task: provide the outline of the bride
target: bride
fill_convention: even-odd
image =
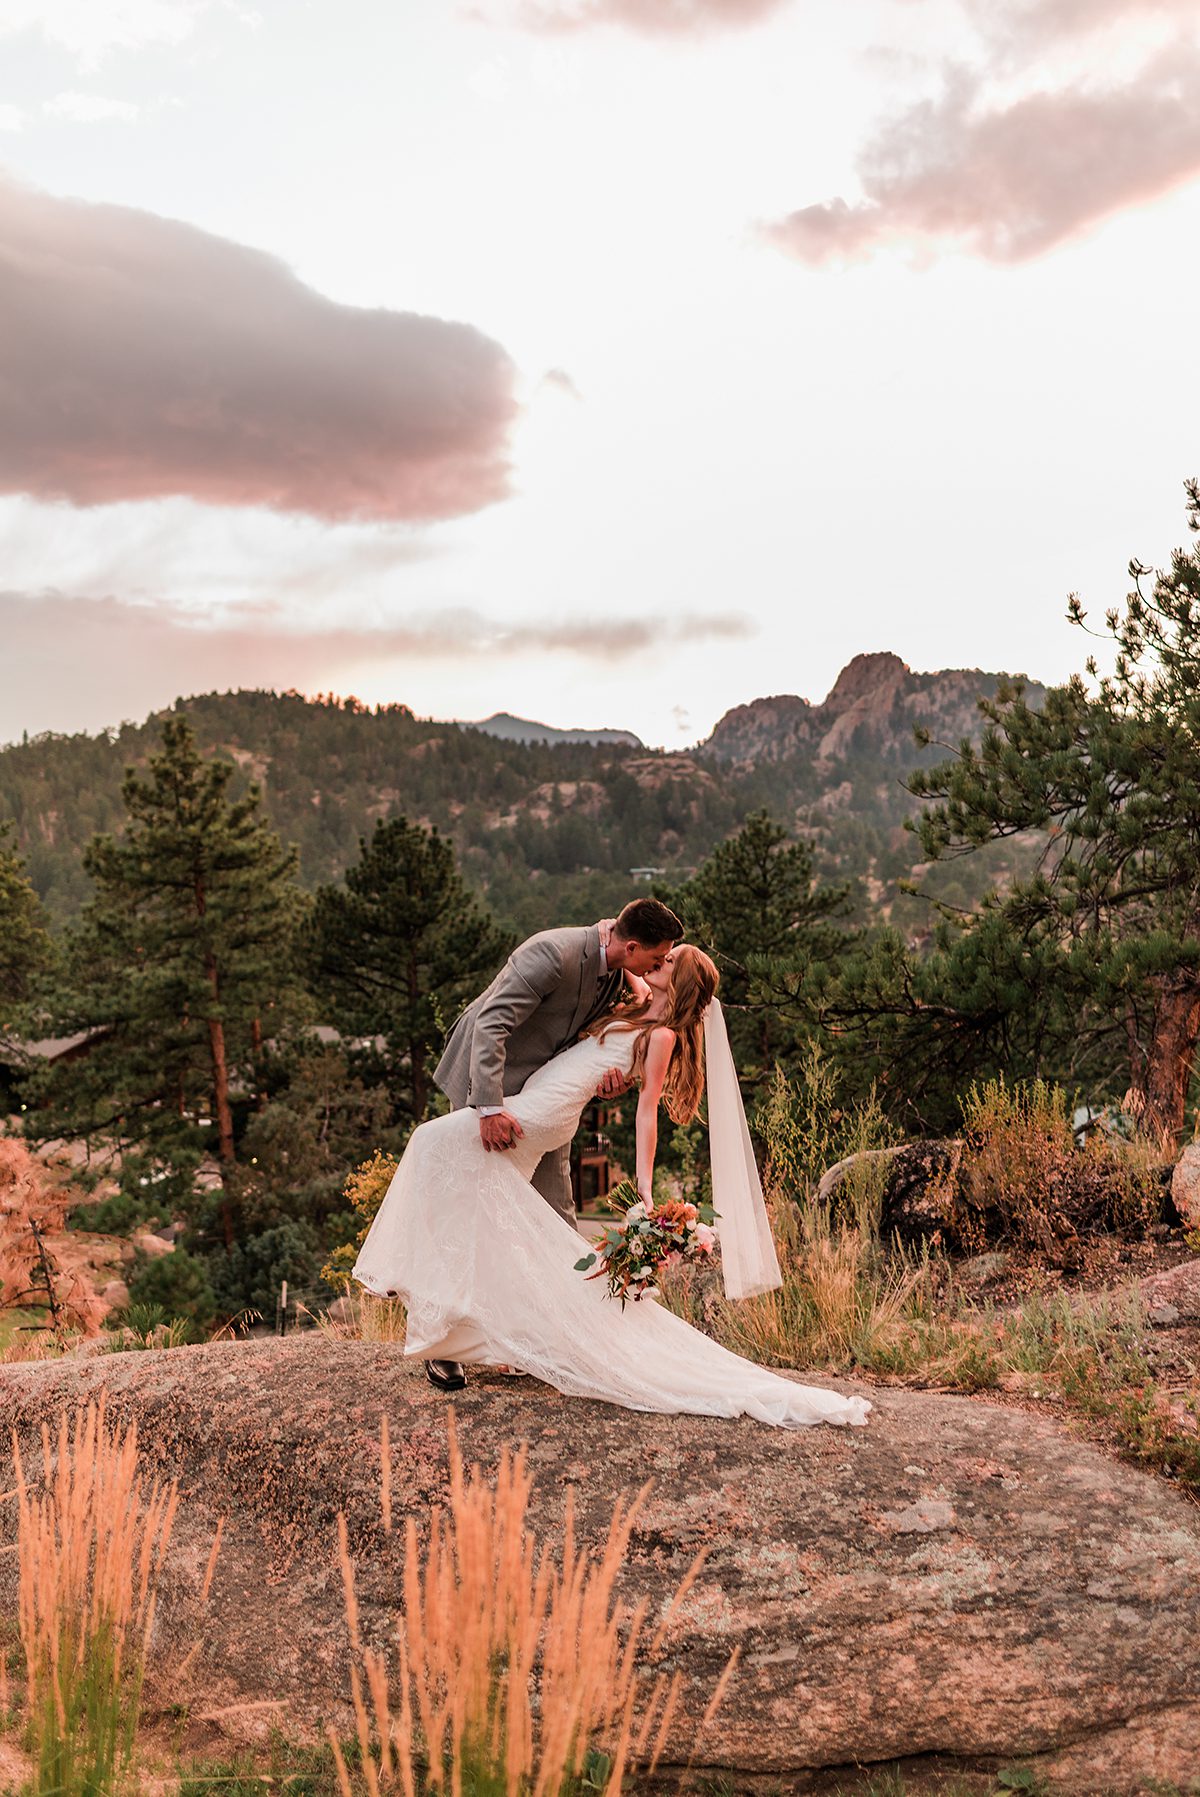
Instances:
[[[504,1102],[524,1131],[506,1152],[485,1152],[473,1110],[458,1110],[416,1128],[358,1256],[352,1277],[377,1296],[401,1296],[407,1308],[407,1355],[516,1367],[569,1395],[600,1399],[638,1410],[752,1418],[781,1428],[816,1424],[863,1425],[871,1406],[865,1399],[799,1384],[737,1356],[649,1299],[621,1307],[575,1269],[581,1239],[528,1182],[542,1154],[570,1140],[603,1075],[615,1070],[640,1082],[636,1125],[638,1193],[651,1206],[659,1100],[677,1123],[692,1120],[703,1093],[707,1047],[710,1149],[726,1293],[737,1298],[780,1285],[780,1277],[716,990],[719,975],[712,961],[693,945],[680,944],[643,980],[630,977],[632,999],[531,1075],[520,1092]]]

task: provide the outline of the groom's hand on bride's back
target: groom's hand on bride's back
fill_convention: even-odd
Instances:
[[[605,1073],[597,1086],[595,1096],[599,1099],[610,1099],[621,1095],[632,1087],[633,1081],[618,1069],[614,1068]]]
[[[485,1151],[510,1149],[524,1132],[517,1118],[505,1110],[500,1110],[479,1118],[479,1125],[481,1138]]]

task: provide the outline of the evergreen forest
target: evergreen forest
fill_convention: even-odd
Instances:
[[[444,1103],[431,1077],[449,1022],[495,973],[521,932],[609,915],[639,890],[665,897],[717,960],[748,1110],[761,1133],[777,1080],[811,1081],[818,1056],[833,1107],[874,1106],[894,1137],[948,1136],[960,1126],[965,1096],[988,1080],[1052,1084],[1170,1157],[1194,1126],[1193,1071],[1200,1021],[1200,557],[1192,546],[1159,571],[1135,566],[1128,601],[1105,620],[1115,670],[1102,678],[1094,663],[1048,693],[999,676],[980,683],[969,728],[949,744],[918,721],[907,746],[860,705],[834,759],[787,746],[739,760],[709,748],[675,756],[628,745],[528,745],[341,700],[249,691],[202,697],[106,737],[35,738],[0,753],[0,1037],[8,1099],[31,1141],[83,1144],[85,1176],[99,1195],[87,1226],[124,1232],[171,1218],[181,1230],[177,1251],[139,1266],[130,1291],[198,1323],[269,1308],[281,1280],[316,1298],[323,1269],[362,1225],[345,1195],[348,1172],[375,1152],[398,1153],[412,1127]],[[695,1169],[703,1141],[696,1125],[666,1146],[667,1168]],[[1200,488],[1188,484],[1188,526],[1200,533]],[[36,1048],[52,1037],[83,1045],[59,1057]],[[629,1157],[617,1120],[613,1152]]]

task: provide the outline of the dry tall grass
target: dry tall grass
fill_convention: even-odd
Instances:
[[[177,1486],[157,1481],[147,1489],[138,1471],[136,1425],[123,1432],[108,1427],[103,1401],[60,1418],[56,1437],[43,1423],[41,1481],[26,1469],[14,1432],[13,1447],[18,1511],[19,1623],[26,1668],[26,1707],[36,1790],[60,1797],[109,1797],[128,1781],[133,1758],[147,1648],[153,1624],[158,1581],[177,1509]]]
[[[340,1525],[340,1552],[352,1649],[351,1680],[365,1788],[371,1797],[392,1787],[411,1797],[434,1791],[458,1797],[555,1797],[578,1788],[587,1768],[588,1788],[617,1796],[631,1767],[658,1763],[678,1703],[680,1676],[642,1674],[638,1655],[653,1654],[702,1562],[694,1564],[649,1643],[645,1601],[630,1610],[616,1599],[615,1586],[643,1494],[615,1507],[607,1539],[596,1557],[577,1544],[569,1494],[564,1539],[557,1555],[538,1547],[527,1523],[531,1483],[524,1450],[502,1456],[493,1490],[476,1467],[465,1470],[450,1421],[451,1486],[448,1513],[434,1512],[423,1550],[412,1519],[406,1524],[402,1614],[397,1623],[398,1665],[391,1681],[384,1654],[363,1646],[344,1518]],[[343,1797],[354,1797],[355,1787],[332,1730],[330,1735]],[[710,1716],[725,1691],[723,1679],[710,1706]]]
[[[27,1330],[13,1330],[8,1340],[0,1350],[0,1365],[60,1358],[71,1351],[81,1338],[67,1333],[40,1328]]]
[[[403,1343],[406,1333],[406,1309],[401,1299],[387,1299],[361,1291],[353,1298],[352,1314],[334,1319],[324,1313],[305,1310],[322,1334],[335,1340],[352,1340],[373,1343]]]
[[[950,1237],[970,1249],[982,1248],[991,1240],[1012,1240],[1045,1251],[1053,1264],[1069,1264],[1070,1244],[1092,1230],[1141,1229],[1159,1217],[1162,1159],[1158,1149],[1146,1141],[1094,1130],[1083,1148],[1075,1146],[1072,1097],[1062,1089],[1041,1079],[1009,1084],[1002,1076],[972,1085],[960,1100],[965,1148],[957,1179],[945,1192]],[[1062,1243],[1068,1243],[1068,1261],[1062,1261]]]
[[[663,1284],[671,1308],[754,1360],[794,1366],[857,1367],[923,1383],[974,1391],[1022,1373],[1032,1353],[1040,1369],[1062,1371],[1080,1360],[1079,1319],[1057,1315],[1043,1327],[1032,1308],[1028,1325],[1004,1324],[958,1295],[948,1254],[939,1248],[916,1252],[880,1238],[887,1159],[862,1152],[888,1146],[888,1127],[873,1097],[858,1106],[840,1103],[836,1073],[817,1047],[811,1048],[795,1083],[776,1071],[756,1115],[768,1149],[765,1182],[783,1280],[780,1290],[732,1306],[703,1278],[683,1276]],[[1157,1211],[1159,1167],[1144,1145],[1098,1135],[1083,1150],[1075,1148],[1068,1096],[1042,1081],[1009,1087],[1002,1079],[971,1088],[963,1101],[966,1144],[960,1177],[945,1193],[948,1236],[979,1248],[995,1233],[1029,1243],[1069,1238],[1072,1227],[1092,1218],[1096,1227],[1142,1226]],[[1125,1367],[1127,1331],[1104,1315],[1084,1356]],[[854,1155],[831,1206],[816,1197],[821,1174],[831,1162]]]
[[[884,1359],[908,1336],[915,1321],[931,1314],[942,1275],[930,1255],[885,1248],[868,1227],[840,1223],[827,1206],[808,1196],[797,1203],[774,1194],[769,1203],[782,1276],[780,1289],[734,1304],[710,1298],[703,1324],[727,1346],[759,1363],[789,1366],[871,1366]],[[697,1291],[684,1280],[666,1291],[669,1304],[690,1321],[700,1321]]]
[[[929,1255],[912,1254],[881,1242],[879,1230],[888,1165],[868,1152],[890,1146],[893,1134],[873,1094],[858,1106],[842,1103],[836,1071],[815,1043],[805,1053],[798,1080],[790,1082],[778,1068],[758,1108],[756,1120],[767,1147],[764,1185],[784,1283],[779,1290],[731,1305],[713,1293],[712,1281],[683,1274],[663,1283],[668,1305],[734,1350],[762,1363],[790,1366],[869,1366],[890,1355],[911,1332],[913,1321],[930,1313],[943,1275]],[[816,1197],[821,1176],[831,1164],[854,1157],[832,1205]]]

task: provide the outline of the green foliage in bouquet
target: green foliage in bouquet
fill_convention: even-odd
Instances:
[[[716,1214],[711,1205],[671,1199],[649,1210],[631,1180],[623,1180],[607,1195],[606,1204],[621,1219],[606,1227],[602,1237],[597,1238],[593,1251],[575,1263],[575,1269],[593,1278],[606,1277],[609,1295],[620,1300],[621,1305],[657,1294],[656,1278],[664,1266],[710,1259],[716,1244]]]

